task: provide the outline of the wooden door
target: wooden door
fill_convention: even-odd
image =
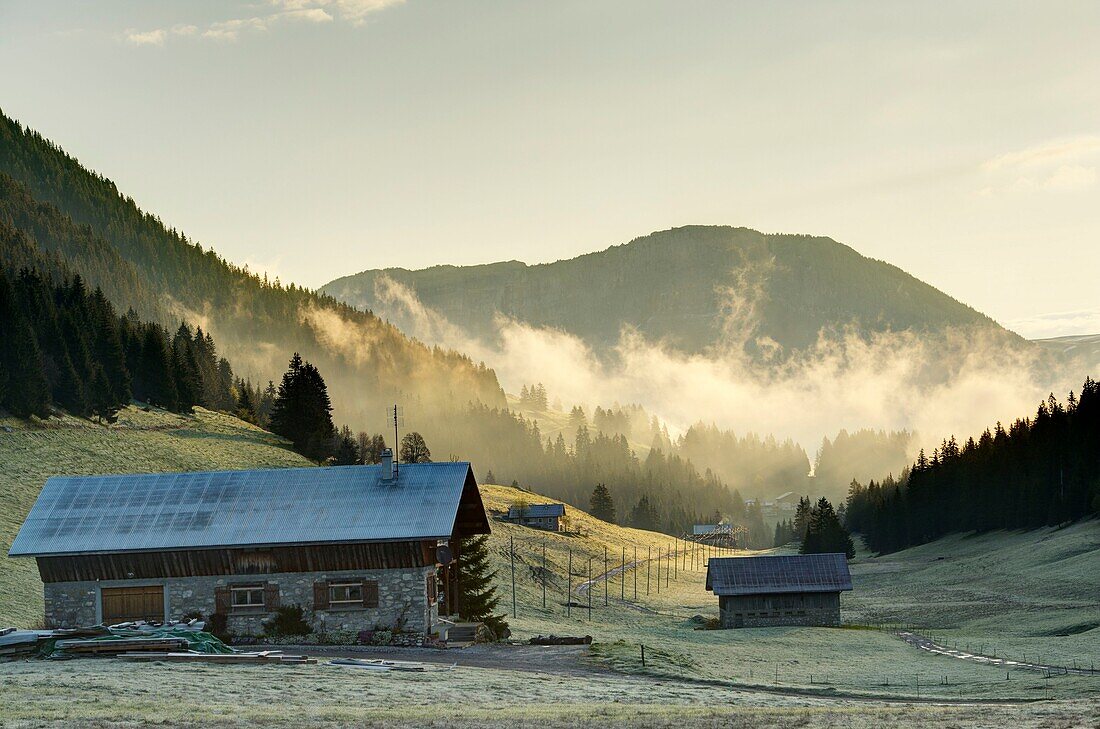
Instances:
[[[164,587],[160,585],[151,586],[132,586],[101,589],[102,611],[103,624],[108,625],[139,620],[160,622],[164,621]]]

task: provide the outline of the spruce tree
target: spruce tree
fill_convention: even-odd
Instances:
[[[96,361],[102,369],[108,388],[107,398],[114,405],[126,404],[130,401],[132,394],[131,376],[126,366],[125,354],[119,334],[119,322],[112,306],[98,286],[90,299],[93,322],[93,345],[92,349]]]
[[[615,523],[615,508],[612,497],[605,484],[599,482],[593,490],[590,499],[590,514],[595,517],[609,523]]]
[[[358,446],[356,440],[348,426],[344,425],[337,436],[335,446],[333,450],[333,465],[355,465],[360,463],[360,455]]]
[[[172,369],[172,358],[164,331],[159,326],[150,323],[145,325],[140,349],[141,359],[138,369],[139,373],[138,385],[135,389],[135,397],[152,405],[175,411],[178,406],[178,396]]]
[[[314,460],[321,461],[331,454],[335,429],[331,416],[332,407],[323,378],[313,365],[305,361],[295,352],[284,375],[271,409],[270,427],[272,431],[290,440],[297,451]]]
[[[9,380],[6,406],[14,414],[20,417],[27,417],[34,415],[45,418],[49,413],[51,399],[42,356],[30,324],[26,319],[20,318],[14,322],[11,338],[5,337],[5,362]]]
[[[850,535],[840,521],[830,502],[823,496],[812,509],[808,521],[807,532],[800,549],[800,554],[831,553],[844,553],[849,559],[855,556],[854,545]]]
[[[457,564],[458,572],[458,606],[458,613],[463,620],[484,623],[498,640],[508,636],[508,624],[502,615],[494,614],[499,601],[492,582],[497,573],[491,570],[489,560],[488,535],[480,535],[457,540],[458,554]]]
[[[204,387],[201,374],[193,348],[192,336],[189,327],[182,322],[173,339],[171,349],[173,379],[176,385],[178,404],[178,409],[182,412],[190,412],[194,406],[200,404],[203,400],[203,393]]]
[[[8,348],[13,337],[13,331],[16,319],[16,312],[9,281],[1,268],[0,271],[0,407],[5,406],[11,385],[10,359]]]

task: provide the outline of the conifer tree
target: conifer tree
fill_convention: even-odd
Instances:
[[[499,640],[508,636],[508,624],[502,615],[494,614],[499,601],[492,582],[497,573],[491,570],[489,560],[488,535],[480,535],[457,540],[458,554],[458,590],[458,613],[463,620],[484,623]]]
[[[304,362],[297,352],[290,360],[288,371],[284,374],[272,407],[270,427],[272,431],[289,439],[299,453],[318,461],[323,460],[331,454],[333,438],[335,431],[331,416],[332,407],[324,381],[317,369],[308,362]]]
[[[104,379],[109,389],[102,399],[108,400],[113,404],[128,403],[131,397],[131,376],[126,366],[125,355],[119,335],[119,323],[113,307],[98,286],[92,295],[90,303],[93,321],[93,345],[92,349],[96,361],[103,371]]]
[[[156,324],[145,324],[140,350],[141,356],[139,367],[139,386],[135,393],[136,397],[153,405],[175,411],[178,405],[178,397],[172,370],[171,356],[164,332]]]
[[[30,324],[26,319],[19,318],[14,321],[11,337],[5,337],[4,356],[8,377],[8,393],[5,405],[12,413],[20,417],[27,417],[33,414],[43,418],[48,415],[51,401],[49,387],[45,373],[43,359]]]
[[[356,440],[349,427],[344,425],[337,436],[332,459],[334,465],[355,465],[360,463],[360,455],[358,446]]]
[[[631,511],[630,524],[633,528],[648,530],[652,531],[657,529],[659,519],[655,509],[650,502],[648,495],[643,495]]]
[[[203,385],[202,378],[193,348],[192,336],[189,327],[182,322],[173,339],[171,349],[173,379],[176,385],[178,406],[181,411],[188,412],[202,401],[203,395]]]
[[[855,556],[854,544],[850,535],[840,521],[831,504],[825,497],[821,497],[817,503],[812,509],[808,521],[807,530],[800,549],[800,554],[831,553],[841,552],[851,559]]]
[[[611,523],[615,523],[615,508],[612,497],[606,486],[602,483],[598,483],[593,490],[590,499],[590,511],[591,515],[606,522]]]

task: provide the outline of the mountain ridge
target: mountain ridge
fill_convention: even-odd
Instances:
[[[482,337],[493,337],[493,314],[497,312],[531,325],[563,329],[602,349],[614,344],[624,323],[652,339],[671,342],[675,347],[694,354],[721,343],[731,328],[754,327],[751,338],[764,337],[789,352],[813,346],[822,330],[839,330],[854,324],[862,333],[972,326],[1007,333],[997,322],[889,263],[868,257],[829,237],[800,234],[767,234],[747,228],[728,226],[685,226],[660,231],[570,259],[534,264],[511,260],[462,267],[448,264],[413,270],[401,268],[372,269],[333,280],[318,289],[348,304],[380,313],[400,325],[402,316],[378,294],[378,283],[384,276],[412,290],[423,304]]]

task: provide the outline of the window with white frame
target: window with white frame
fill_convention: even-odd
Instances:
[[[248,586],[236,586],[231,588],[232,604],[233,608],[263,607],[265,603],[264,598],[265,591],[263,585],[252,585]]]
[[[329,586],[329,602],[334,605],[345,604],[363,604],[363,587],[362,582],[350,582],[348,583],[331,583]]]

